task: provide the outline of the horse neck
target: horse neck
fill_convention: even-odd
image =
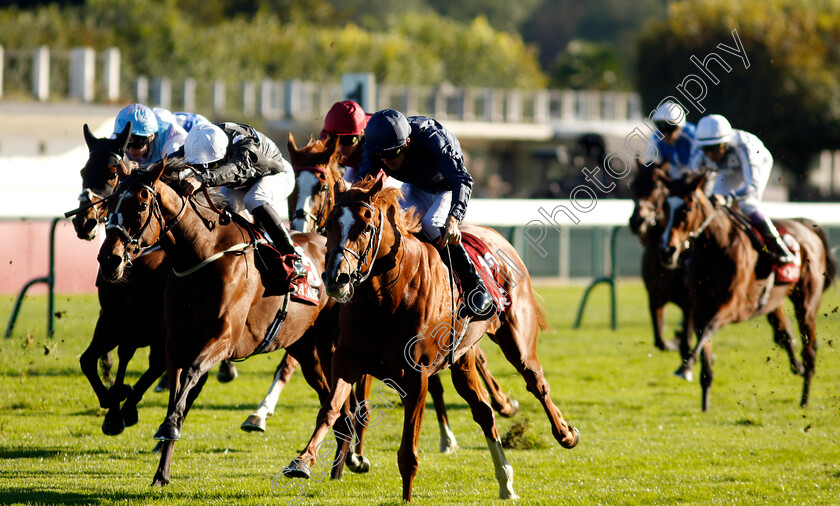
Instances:
[[[166,236],[161,238],[161,243],[167,254],[177,264],[191,264],[204,259],[232,245],[232,241],[225,236],[231,235],[226,230],[239,226],[216,226],[210,229],[204,223],[208,219],[218,221],[218,215],[208,216],[211,211],[205,210],[200,206],[194,206],[189,201],[185,201],[176,191],[166,184],[160,183],[157,188],[164,221],[169,227],[173,220],[178,219],[177,223],[170,229]],[[247,238],[247,233],[242,235]]]
[[[733,225],[726,213],[716,208],[707,198],[703,197],[697,199],[697,203],[700,210],[697,214],[697,219],[694,228],[700,227],[705,220],[713,213],[716,213],[698,239],[702,240],[708,244],[713,244],[717,246],[723,251],[728,251],[736,238],[738,230]]]
[[[419,298],[415,296],[430,288],[424,281],[429,278],[423,274],[429,272],[432,261],[428,250],[419,239],[410,234],[402,234],[391,220],[383,218],[382,230],[383,236],[373,273],[369,279],[371,294],[379,306],[393,309],[405,303],[411,304]],[[412,286],[410,282],[417,279],[421,280],[419,290],[415,292],[410,292]]]

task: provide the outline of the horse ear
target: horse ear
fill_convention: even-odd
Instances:
[[[373,185],[370,190],[369,194],[376,194],[381,191],[384,186],[384,183],[387,176],[384,171],[380,171],[377,175]]]
[[[83,129],[84,138],[87,146],[92,150],[93,144],[96,140],[95,135],[94,137],[89,128],[88,124],[84,124]]]
[[[130,121],[126,123],[126,124],[122,132],[117,135],[116,139],[118,144],[123,152],[126,150],[130,136],[132,126],[132,122]]]
[[[291,154],[291,152],[296,152],[299,150],[298,149],[295,142],[293,134],[290,132],[288,133],[287,148]]]
[[[707,179],[708,173],[704,172],[697,177],[692,181],[692,191],[694,191],[705,186]]]
[[[342,178],[337,178],[334,185],[333,190],[334,195],[338,195],[347,191],[348,187],[347,182]]]
[[[153,186],[158,182],[165,171],[166,165],[167,160],[168,162],[168,157],[164,156],[164,157],[159,165],[159,170],[151,186]]]
[[[126,161],[125,159],[121,159],[116,166],[116,172],[118,176],[122,179],[127,178],[131,174],[132,170],[131,161]]]

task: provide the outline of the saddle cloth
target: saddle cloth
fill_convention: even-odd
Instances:
[[[486,244],[475,236],[464,232],[462,235],[462,241],[467,252],[475,267],[476,271],[481,278],[494,301],[497,314],[501,314],[510,304],[510,300],[507,291],[503,288],[503,284],[498,261]]]
[[[795,261],[790,263],[782,264],[774,262],[772,269],[775,275],[775,284],[782,284],[795,283],[799,280],[801,263],[801,249],[798,242],[787,230],[783,225],[774,222],[778,232],[790,251],[795,257]],[[758,231],[755,227],[751,227],[751,231],[757,240],[758,244],[754,244],[761,254],[763,250],[769,252],[773,246],[767,244],[766,240]]]
[[[262,279],[265,290],[265,296],[282,295],[290,291],[292,300],[303,303],[313,305],[319,305],[321,284],[320,273],[312,260],[304,253],[302,260],[307,272],[307,276],[291,281],[291,276],[294,270],[292,255],[282,255],[267,239],[261,231],[255,229],[256,234],[265,241],[259,243],[257,250],[258,267],[262,272]]]

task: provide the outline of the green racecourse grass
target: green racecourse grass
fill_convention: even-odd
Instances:
[[[727,327],[714,339],[716,359],[711,412],[700,412],[700,386],[674,378],[679,356],[654,350],[644,290],[639,282],[619,283],[619,331],[609,330],[606,288],[595,289],[580,330],[570,329],[583,287],[538,287],[546,305],[552,330],[540,336],[539,351],[554,401],[582,436],[578,448],[564,451],[551,437],[548,422],[538,402],[526,391],[524,382],[489,340],[483,342],[491,368],[505,389],[522,404],[520,413],[513,419],[497,419],[502,434],[526,416],[543,449],[506,451],[515,472],[514,488],[525,504],[840,504],[840,312],[840,295],[834,287],[827,293],[818,316],[819,353],[809,409],[798,407],[802,380],[790,373],[786,355],[774,344],[765,318]],[[27,298],[13,337],[0,342],[0,504],[25,503],[59,504],[124,502],[131,504],[287,504],[296,498],[291,490],[281,494],[272,489],[272,477],[294,458],[311,434],[319,404],[298,371],[283,393],[265,434],[247,434],[238,428],[265,393],[281,353],[257,357],[239,365],[240,377],[230,384],[220,384],[213,373],[185,423],[182,439],[176,445],[170,485],[160,490],[149,486],[159,460],[151,437],[163,418],[168,396],[149,391],[140,405],[140,423],[114,438],[100,433],[103,414],[77,363],[91,335],[98,309],[94,296],[57,297],[56,310],[61,312],[53,341],[45,338],[44,297]],[[416,504],[498,504],[498,490],[484,437],[449,380],[444,378],[450,420],[461,449],[452,455],[438,454],[438,431],[430,401],[420,442],[420,467],[413,487]],[[366,451],[374,467],[367,476],[345,472],[342,482],[312,482],[301,504],[401,504],[401,485],[396,458],[403,416],[400,407],[383,411],[382,422],[367,432]],[[149,353],[141,349],[129,367],[128,380],[135,382]],[[6,323],[12,304],[12,296],[0,299],[0,315]],[[678,315],[672,306],[668,311],[670,335]]]

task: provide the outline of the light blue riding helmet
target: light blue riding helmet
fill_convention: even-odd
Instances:
[[[114,130],[117,133],[122,132],[128,122],[132,123],[131,135],[147,137],[157,133],[159,125],[154,113],[152,109],[139,103],[135,103],[125,107],[118,114],[116,118]]]

